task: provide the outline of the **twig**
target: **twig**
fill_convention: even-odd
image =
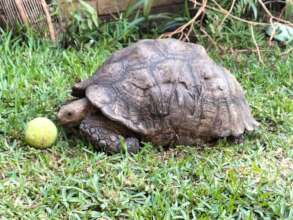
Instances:
[[[45,1],[46,0],[40,0],[41,4],[45,14],[46,18],[46,19],[48,26],[50,37],[53,43],[57,42],[56,41],[56,35],[52,21],[51,16],[49,12],[49,9]]]
[[[23,5],[21,0],[15,0],[15,3],[18,11],[22,20],[22,21],[27,28],[28,25],[28,18],[26,13],[25,13]]]
[[[204,29],[205,28],[200,28],[200,30],[206,37],[207,35],[207,37],[216,48],[218,48],[223,52],[224,51],[223,47],[222,47],[219,45],[217,43]]]
[[[229,13],[226,9],[222,8],[222,6],[218,4],[215,0],[210,0],[219,8],[217,9],[211,6],[207,5],[207,7],[206,8],[220,13],[225,15],[229,15],[227,16],[230,17],[234,19],[242,22],[245,23],[256,26],[268,26],[268,24],[263,22],[256,22],[248,20],[235,16],[231,14],[229,14]]]
[[[289,21],[282,19],[278,17],[276,17],[273,15],[271,13],[263,2],[262,0],[258,0],[258,1],[266,13],[269,15],[272,20],[275,20],[288,25],[292,27],[293,27],[293,23],[292,23]]]
[[[237,52],[241,52],[239,53],[246,52],[257,52],[257,50],[255,49],[249,48],[251,49],[233,49],[232,47],[232,51]],[[269,51],[274,51],[271,49],[259,49],[259,51],[264,51],[268,52]]]
[[[196,15],[189,21],[185,24],[176,29],[175,31],[162,34],[159,38],[169,38],[177,34],[180,34],[180,39],[184,38],[188,40],[188,38],[192,30],[193,25],[195,24],[196,20],[200,15],[204,13],[206,9],[212,10],[219,13],[224,14],[225,18],[223,19],[227,19],[229,17],[230,17],[234,19],[251,25],[258,26],[268,26],[268,23],[258,22],[256,22],[237,17],[237,16],[232,15],[231,12],[235,3],[235,0],[233,0],[233,3],[229,11],[226,10],[214,0],[210,0],[218,7],[218,9],[213,7],[209,5],[207,5],[207,0],[203,0],[202,3],[198,2],[196,1],[198,0],[189,0],[194,3],[194,8],[197,5],[201,6],[200,7]],[[188,28],[189,28],[187,34],[183,32]]]
[[[220,25],[219,24],[219,29],[222,29],[222,25],[223,26],[225,21],[232,12],[233,9],[235,4],[236,0],[233,0],[230,8],[228,12],[224,17]]]
[[[250,28],[252,39],[256,49],[250,51],[256,52],[260,61],[264,66],[264,62],[262,58],[261,51],[257,43],[254,32],[254,26],[267,26],[271,25],[273,29],[273,32],[269,40],[270,45],[276,32],[274,24],[274,20],[287,25],[293,27],[293,23],[291,22],[275,16],[270,12],[266,5],[262,0],[257,0],[265,12],[269,17],[269,23],[265,22],[258,22],[249,20],[236,16],[232,14],[233,9],[236,3],[236,0],[233,0],[230,7],[228,11],[221,6],[216,0],[209,0],[213,3],[208,5],[208,0],[202,0],[202,2],[197,2],[197,0],[188,0],[193,3],[193,7],[195,8],[198,6],[200,7],[195,16],[191,19],[185,24],[181,26],[172,32],[166,33],[160,36],[160,38],[169,37],[179,34],[179,39],[189,40],[189,36],[195,25],[197,21],[198,17],[202,16],[199,24],[199,28],[202,33],[207,36],[211,43],[217,48],[223,51],[224,49],[218,45],[216,41],[210,36],[202,26],[202,20],[206,10],[210,10],[224,15],[224,17],[219,26],[219,30],[223,26],[227,18],[233,19],[247,24],[251,27]],[[290,53],[293,49],[291,48],[284,54]]]
[[[280,54],[283,55],[281,56],[288,55],[292,52],[290,51],[293,51],[293,47],[290,48],[286,51]]]
[[[276,34],[276,27],[273,23],[273,19],[271,16],[270,21],[270,22],[272,29],[272,33],[269,39],[269,46],[272,46],[272,41],[274,37]]]
[[[270,0],[272,1],[268,1],[264,2],[265,5],[275,3],[286,3],[286,0]]]
[[[257,52],[259,59],[260,62],[264,65],[264,64],[261,54],[260,50],[255,38],[253,27],[251,24],[250,27],[251,31],[252,39],[256,47]]]
[[[160,38],[169,38],[173,36],[173,35],[180,34],[179,40],[184,38],[184,39],[189,41],[189,35],[190,35],[195,22],[198,17],[205,12],[206,4],[207,4],[207,0],[203,0],[203,1],[201,4],[201,6],[194,17],[189,21],[185,24],[181,26],[174,31],[172,32],[166,33],[160,36]],[[196,4],[199,4],[195,0],[191,2],[195,2],[194,3],[196,7]],[[187,33],[185,33],[185,30],[188,29]]]
[[[192,2],[193,2],[193,8],[195,9],[197,5],[197,0],[192,0],[194,1],[189,0]]]

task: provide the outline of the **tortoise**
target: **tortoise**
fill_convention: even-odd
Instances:
[[[225,137],[239,137],[246,131],[253,131],[258,126],[258,122],[252,117],[250,108],[245,99],[243,90],[233,75],[226,69],[213,61],[202,46],[192,43],[182,42],[175,39],[158,39],[154,40],[146,39],[133,44],[114,53],[96,72],[93,76],[74,85],[71,93],[76,99],[60,107],[57,117],[62,125],[78,125],[82,135],[86,137],[97,149],[112,153],[119,152],[121,148],[121,137],[123,137],[129,152],[138,152],[142,141],[151,143],[157,146],[189,145],[190,146],[207,143]]]

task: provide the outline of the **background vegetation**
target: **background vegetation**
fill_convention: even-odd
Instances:
[[[157,12],[152,10],[152,0],[137,0],[135,5],[131,5],[123,12],[118,15],[112,15],[112,21],[103,22],[103,20],[97,19],[96,12],[86,2],[82,1],[78,10],[72,12],[72,17],[65,24],[65,32],[61,38],[68,46],[78,46],[87,44],[91,45],[102,39],[109,39],[117,41],[125,45],[144,37],[175,37],[185,40],[199,41],[204,42],[212,46],[216,49],[224,50],[233,48],[242,49],[255,49],[258,40],[264,40],[263,34],[270,26],[275,27],[269,35],[271,37],[270,42],[276,38],[286,43],[292,43],[293,39],[293,31],[288,29],[293,27],[293,4],[291,0],[281,1],[246,0],[232,1],[223,0],[219,1],[214,0],[208,1],[183,0],[184,4],[181,9],[179,8],[171,12]],[[288,30],[274,25],[276,23],[287,24]],[[243,44],[244,40],[239,45],[238,38],[246,39],[247,43]]]
[[[192,20],[196,13],[183,8],[181,15],[172,14],[148,15],[133,9],[120,15],[117,21],[103,23],[92,16],[92,10],[86,7],[76,12],[59,44],[55,45],[28,34],[17,36],[2,31],[0,42],[0,219],[177,219],[293,219],[293,73],[292,43],[272,40],[265,32],[266,26],[250,24],[229,16],[225,19],[225,14],[213,10],[206,7],[201,28],[201,16],[194,20],[189,39],[204,45],[209,49],[209,54],[220,64],[231,70],[243,86],[255,117],[261,124],[260,128],[252,134],[247,134],[243,144],[236,145],[221,139],[216,145],[201,148],[180,146],[167,150],[160,149],[146,143],[143,150],[136,155],[131,156],[126,153],[109,156],[94,150],[92,146],[77,137],[66,136],[60,126],[58,142],[51,148],[43,151],[28,147],[23,141],[23,130],[27,121],[38,116],[46,116],[55,121],[57,108],[69,97],[70,88],[76,80],[83,79],[92,74],[112,52],[132,42],[145,37],[155,38],[166,32],[171,32]],[[242,0],[236,2],[231,11],[231,1],[221,1],[221,6],[234,16],[258,23],[262,22],[270,24],[258,1]],[[283,4],[268,7],[274,16],[286,9]],[[164,17],[165,22],[155,23],[157,16]],[[175,37],[187,37],[178,32]],[[214,2],[209,7],[218,9]],[[280,18],[290,21],[284,14]]]

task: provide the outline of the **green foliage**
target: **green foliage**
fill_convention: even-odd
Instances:
[[[81,0],[78,9],[72,12],[71,17],[66,21],[65,25],[66,25],[64,29],[65,31],[63,34],[62,39],[63,43],[68,46],[73,46],[78,47],[82,45],[83,44],[88,44],[89,46],[95,43],[99,38],[99,24],[97,14],[94,8],[92,8],[89,4],[84,1]]]
[[[293,219],[292,205],[293,197],[292,185],[293,153],[293,114],[292,90],[293,86],[293,57],[290,53],[287,59],[281,55],[278,47],[273,48],[271,52],[263,53],[265,65],[260,65],[255,54],[246,54],[228,53],[220,55],[213,49],[210,54],[216,61],[231,70],[246,91],[246,97],[252,108],[253,114],[262,126],[254,133],[246,135],[244,144],[234,145],[224,139],[212,147],[208,146],[201,148],[179,146],[173,149],[161,151],[147,143],[137,155],[131,156],[126,153],[109,156],[95,150],[86,142],[74,136],[67,136],[60,127],[60,135],[55,145],[50,149],[43,151],[27,147],[23,140],[23,130],[26,122],[38,116],[46,116],[55,121],[57,108],[69,97],[71,85],[77,80],[86,78],[95,71],[119,44],[110,41],[99,41],[96,45],[80,50],[60,48],[34,38],[28,37],[25,44],[18,38],[12,38],[10,34],[2,34],[0,42],[0,168],[0,215],[2,219],[186,219]],[[239,38],[239,44],[245,44],[244,38]]]
[[[289,20],[293,20],[293,0],[286,0],[285,14],[285,18]]]
[[[252,12],[255,19],[257,19],[259,14],[258,13],[258,0],[239,0],[241,1],[237,1],[236,10],[236,15],[242,16],[241,15],[250,13]]]
[[[232,13],[237,16],[248,16],[252,15],[254,19],[257,19],[259,15],[258,4],[258,0],[236,0],[233,8]],[[221,0],[216,2],[220,5],[227,10],[228,10],[231,8],[232,4],[233,1],[227,0]]]
[[[153,5],[153,0],[138,0],[135,4],[129,5],[125,11],[118,14],[110,21],[103,22],[102,20],[98,21],[96,11],[84,1],[80,1],[81,5],[74,11],[64,27],[65,31],[62,38],[63,44],[67,46],[78,47],[85,45],[92,45],[100,40],[106,40],[108,39],[117,41],[121,43],[126,44],[131,41],[135,41],[143,36],[152,36],[161,34],[167,30],[173,29],[184,23],[188,19],[180,17],[180,13],[176,14],[164,13],[151,13],[151,9]]]
[[[153,5],[154,0],[138,0],[133,4],[128,6],[126,10],[117,15],[113,20],[105,22],[97,20],[96,13],[87,3],[81,1],[81,7],[75,11],[66,29],[63,41],[67,46],[80,47],[84,45],[92,45],[96,43],[100,40],[105,41],[112,41],[119,42],[126,46],[130,42],[136,41],[141,38],[149,38],[157,37],[166,32],[170,32],[189,21],[199,8],[191,9],[190,1],[186,0],[182,8],[174,13],[155,13],[151,10]],[[205,44],[207,36],[200,31],[200,28],[204,29],[214,41],[218,45],[224,44],[227,46],[240,49],[254,48],[256,43],[251,40],[251,34],[249,25],[230,17],[226,17],[221,13],[207,8],[203,20],[198,19],[192,27],[193,30],[190,39],[195,40],[201,43]],[[257,0],[241,0],[235,2],[230,14],[250,20],[263,21],[263,11]],[[222,0],[216,4],[212,1],[208,3],[210,7],[218,8],[218,4],[228,11],[232,5],[232,1]],[[265,37],[263,30],[256,28],[255,34],[256,42],[262,42]],[[277,8],[278,4],[264,2],[268,8]],[[290,1],[287,1],[286,11],[290,11]],[[243,44],[239,44],[239,38],[243,38],[242,42],[246,42]],[[286,6],[283,4],[279,10]],[[176,34],[174,37],[178,37]]]
[[[189,0],[184,0],[184,5],[175,12],[169,13],[155,13],[151,10],[153,6],[154,0],[138,0],[133,4],[128,6],[125,11],[115,15],[113,20],[105,22],[97,18],[96,10],[83,0],[80,0],[80,6],[72,12],[71,16],[67,19],[65,24],[59,31],[61,42],[65,47],[72,47],[81,48],[85,46],[92,46],[100,41],[112,41],[119,42],[126,46],[130,42],[136,41],[141,38],[148,38],[157,37],[166,32],[170,32],[189,21],[197,11],[199,7],[193,8]],[[211,9],[212,8],[219,8],[218,5],[223,8],[229,11],[233,1],[223,0],[215,1],[208,1],[208,7],[205,12],[205,16],[197,20],[192,27],[193,31],[190,39],[201,42],[206,42],[206,34],[199,30],[201,28],[205,30],[215,42],[219,44],[226,43],[235,48],[242,48],[248,45],[254,47],[253,43],[250,39],[245,45],[237,45],[238,38],[244,36],[245,40],[250,33],[248,25],[244,23]],[[260,21],[265,20],[264,11],[257,0],[236,0],[231,12],[235,16],[241,17],[249,20]],[[292,0],[284,1],[264,1],[264,4],[278,16],[283,9],[284,17],[290,19],[290,14],[292,14]],[[256,29],[256,35],[257,41],[264,38],[263,29]],[[54,15],[58,15],[57,5],[57,0],[52,0],[51,4]],[[173,36],[178,38],[178,35]]]

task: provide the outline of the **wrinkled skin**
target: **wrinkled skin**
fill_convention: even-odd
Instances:
[[[128,129],[122,125],[108,119],[100,112],[95,109],[86,98],[76,100],[62,106],[59,111],[57,116],[60,123],[69,127],[73,127],[77,125],[82,133],[96,148],[105,152],[112,153],[116,153],[121,151],[121,137],[125,137],[125,143],[127,147],[128,152],[132,153],[136,153],[140,147],[139,140],[135,138],[135,134]]]

